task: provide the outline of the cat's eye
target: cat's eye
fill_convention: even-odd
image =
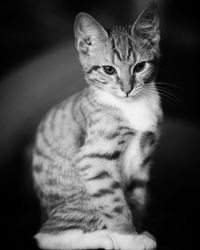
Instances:
[[[134,68],[133,71],[135,73],[137,73],[143,71],[146,65],[146,62],[139,62],[141,63],[137,63]]]
[[[117,71],[116,70],[113,66],[112,66],[107,65],[103,66],[103,69],[105,73],[109,75],[113,75],[116,74]]]

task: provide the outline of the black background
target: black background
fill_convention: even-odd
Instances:
[[[28,64],[30,68],[38,67],[41,58],[58,50],[58,56],[62,53],[59,49],[69,45],[70,51],[75,49],[73,45],[73,24],[75,16],[79,11],[85,11],[92,15],[104,25],[108,26],[131,23],[147,1],[116,1],[112,0],[108,1],[103,0],[99,1],[29,0],[8,0],[0,2],[0,123],[0,211],[1,245],[6,249],[16,248],[25,249],[37,249],[31,237],[37,232],[40,224],[39,206],[33,191],[28,157],[29,153],[29,146],[34,136],[36,126],[43,115],[53,104],[59,101],[63,95],[68,96],[74,91],[73,89],[63,94],[56,94],[52,91],[42,96],[41,105],[30,104],[27,97],[26,104],[19,109],[17,105],[23,101],[23,97],[29,87],[35,87],[22,84],[26,75],[23,71]],[[199,210],[199,141],[200,137],[199,96],[199,72],[200,40],[198,23],[199,15],[199,7],[195,1],[164,0],[159,2],[161,22],[161,45],[162,57],[159,67],[158,81],[170,83],[177,86],[168,85],[167,89],[172,94],[162,99],[166,119],[163,128],[163,135],[155,157],[155,167],[152,173],[152,181],[150,187],[152,195],[152,202],[149,208],[149,216],[145,227],[157,237],[159,244],[158,249],[183,249],[197,247]],[[66,54],[69,58],[68,63],[72,60],[75,66],[79,67],[78,60]],[[56,67],[61,62],[52,59],[52,65]],[[40,93],[40,88],[35,81],[35,85]],[[34,96],[34,91],[32,98],[38,100]]]

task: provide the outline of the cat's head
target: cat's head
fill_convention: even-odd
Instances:
[[[133,25],[126,27],[115,27],[111,30],[106,30],[91,16],[85,13],[79,13],[76,18],[74,28],[76,45],[87,82],[95,87],[109,92],[118,97],[125,98],[134,96],[141,92],[145,88],[145,84],[153,82],[155,75],[155,62],[159,57],[159,42],[160,38],[159,31],[159,20],[157,14],[157,8],[154,3],[145,8],[136,20]]]

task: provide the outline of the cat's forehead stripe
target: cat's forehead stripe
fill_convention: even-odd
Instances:
[[[111,44],[113,52],[113,60],[114,62],[114,57],[118,57],[116,58],[121,61],[125,60],[127,61],[131,60],[135,61],[136,57],[133,48],[133,42],[128,33],[128,31],[124,32],[126,31],[122,32],[120,29],[118,32],[116,27],[112,33],[111,31]]]
[[[117,46],[116,43],[115,37],[113,35],[111,38],[111,44],[113,52],[113,63],[114,61],[114,60],[115,55],[118,59],[119,60],[120,60],[121,62],[122,58],[120,51]]]

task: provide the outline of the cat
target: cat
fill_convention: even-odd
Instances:
[[[33,174],[34,184],[40,201],[43,214],[43,223],[39,233],[35,236],[40,248],[45,249],[137,249],[156,249],[156,241],[149,233],[138,233],[135,224],[136,211],[143,211],[147,200],[147,186],[151,162],[151,156],[160,135],[160,126],[163,116],[158,92],[155,83],[155,67],[160,55],[159,48],[159,22],[156,4],[150,4],[139,16],[133,25],[125,27],[115,27],[110,30],[106,30],[92,17],[85,13],[79,13],[76,18],[74,26],[75,42],[88,87],[68,98],[50,110],[38,127],[33,155]]]

